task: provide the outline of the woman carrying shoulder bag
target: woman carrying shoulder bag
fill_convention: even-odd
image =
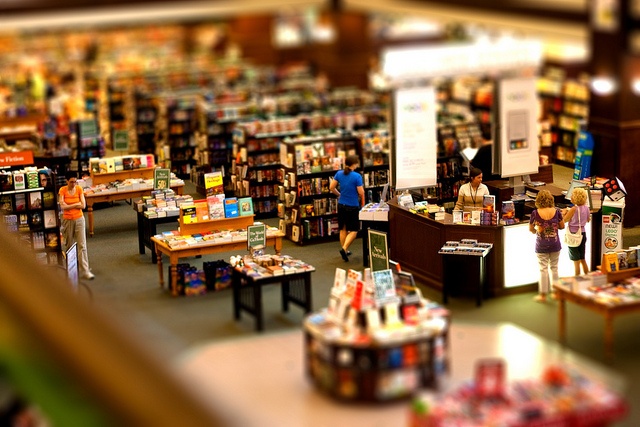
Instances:
[[[586,239],[586,234],[584,230],[585,225],[590,221],[590,210],[587,201],[588,194],[586,190],[582,188],[576,188],[572,191],[571,198],[571,202],[575,205],[570,208],[566,209],[563,215],[563,219],[568,225],[568,230],[572,233],[576,233],[581,229],[582,237],[580,245],[575,247],[568,246],[570,260],[574,261],[575,276],[580,275],[581,265],[585,275],[589,272],[589,268],[585,258]]]

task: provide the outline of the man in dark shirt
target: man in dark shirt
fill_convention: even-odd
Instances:
[[[492,146],[491,131],[483,128],[482,133],[483,142],[476,154],[471,161],[471,165],[481,170],[483,175],[483,182],[501,179],[501,176],[492,174]]]

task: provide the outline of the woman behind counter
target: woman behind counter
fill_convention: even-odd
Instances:
[[[481,209],[483,205],[483,196],[490,194],[487,186],[482,183],[483,175],[481,170],[471,166],[470,173],[470,182],[464,184],[459,188],[458,195],[458,199],[455,205],[455,210],[461,210],[468,211]]]

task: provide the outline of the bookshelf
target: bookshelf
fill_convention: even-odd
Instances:
[[[166,112],[167,128],[167,140],[170,151],[171,171],[182,179],[189,179],[192,167],[196,164],[195,153],[197,143],[195,138],[196,122],[196,96],[190,95],[188,96],[177,96],[167,98]]]
[[[252,197],[256,217],[261,218],[277,217],[279,189],[283,182],[282,165],[286,160],[286,147],[282,144],[283,139],[300,133],[300,120],[293,118],[278,118],[280,119],[257,120],[239,125],[234,137],[235,141],[238,145],[238,154],[235,166],[235,191],[236,197]]]
[[[105,157],[106,151],[104,140],[100,135],[98,121],[94,119],[83,120],[72,123],[72,132],[74,136],[71,140],[72,151],[69,170],[88,175],[90,174],[90,159],[96,157]]]
[[[137,149],[137,153],[155,154],[156,150],[156,122],[158,118],[158,107],[157,102],[153,97],[141,92],[136,92],[134,97],[135,111],[135,118]]]
[[[381,195],[385,184],[389,184],[389,158],[390,136],[388,130],[373,130],[358,132],[357,137],[359,141],[361,157],[361,164],[365,194],[365,203],[376,203],[380,201]]]
[[[3,217],[3,222],[7,230],[16,235],[17,239],[33,251],[37,260],[46,265],[60,265],[62,261],[62,253],[60,237],[60,225],[55,174],[49,169],[38,169],[34,167],[11,171],[3,171],[0,175],[0,213]]]
[[[285,139],[284,143],[287,150],[287,162],[285,170],[286,175],[284,193],[283,220],[286,225],[286,236],[292,241],[302,244],[323,239],[335,239],[339,234],[337,218],[338,202],[337,198],[329,192],[329,184],[336,172],[343,167],[346,156],[357,153],[359,149],[359,139],[351,135],[344,136],[337,134],[330,135],[290,138]],[[295,193],[295,200],[291,195]]]

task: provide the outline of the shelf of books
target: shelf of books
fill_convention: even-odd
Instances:
[[[389,184],[389,158],[390,136],[388,130],[384,129],[357,132],[356,136],[359,140],[362,162],[361,164],[366,203],[379,203],[385,185]]]
[[[578,79],[571,79],[567,78],[564,71],[558,68],[547,68],[537,82],[537,88],[539,97],[541,116],[540,121],[548,131],[550,142],[552,159],[554,163],[564,164],[573,167],[578,143],[580,127],[586,125],[589,115],[589,88],[587,83]]]
[[[336,238],[339,234],[337,218],[337,199],[330,193],[329,188],[330,181],[338,170],[343,168],[345,157],[358,152],[358,139],[350,135],[334,134],[330,135],[288,138],[283,141],[287,151],[286,160],[286,181],[290,187],[284,189],[285,196],[283,221],[287,236],[290,240],[302,244],[321,239]]]
[[[283,184],[282,167],[283,161],[286,161],[286,147],[281,143],[285,137],[300,134],[300,120],[296,118],[278,118],[265,120],[255,120],[239,125],[234,136],[234,140],[238,145],[238,154],[235,163],[235,175],[232,179],[236,186],[235,193],[239,197],[252,197],[254,205],[254,212],[258,218],[276,217],[278,213],[278,207],[279,187]]]
[[[39,169],[35,167],[26,167],[18,170],[0,172],[0,209],[5,225],[10,232],[15,233],[20,240],[34,251],[36,259],[47,265],[59,265],[62,261],[62,257],[60,237],[60,226],[54,173],[49,169]]]
[[[90,159],[104,157],[106,153],[105,142],[103,137],[101,136],[98,121],[94,119],[76,121],[71,124],[73,137],[71,138],[72,152],[69,166],[69,170],[77,172],[82,175],[90,175]]]
[[[167,142],[170,148],[170,153],[171,171],[183,179],[189,179],[192,167],[196,164],[195,154],[197,143],[195,134],[196,128],[196,110],[197,96],[193,95],[182,96],[177,95],[167,97],[166,102],[167,138]]]
[[[134,96],[136,132],[137,152],[143,154],[155,154],[156,150],[156,135],[158,134],[156,124],[159,115],[159,111],[156,99],[142,92],[136,92]]]

